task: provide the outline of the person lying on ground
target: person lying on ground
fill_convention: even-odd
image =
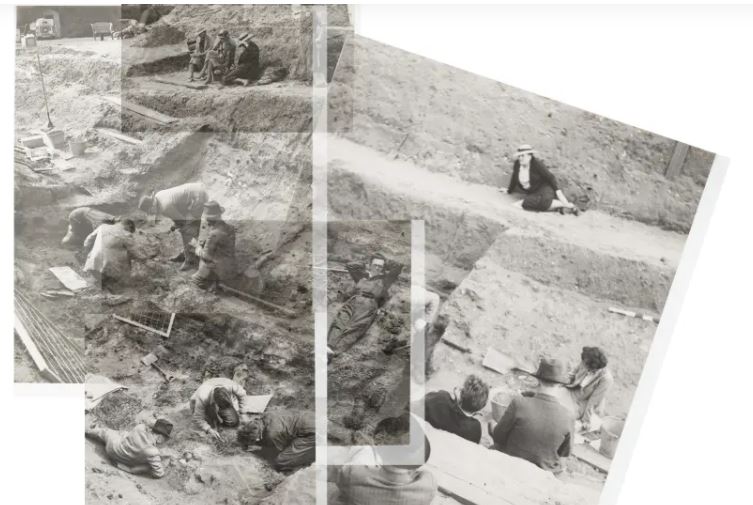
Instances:
[[[115,223],[115,216],[91,207],[79,207],[70,212],[68,219],[69,224],[66,234],[61,241],[62,247],[75,248],[81,248],[87,236],[93,232],[97,227],[104,223],[111,224]],[[84,254],[88,254],[89,250],[83,250]]]
[[[260,72],[260,52],[258,46],[251,40],[250,35],[247,35],[239,41],[238,50],[236,53],[236,60],[231,68],[223,77],[223,84],[232,84],[238,79],[242,79],[248,82],[258,79]]]
[[[218,33],[218,40],[208,53],[201,75],[206,75],[206,84],[210,84],[214,82],[215,72],[223,76],[233,64],[235,60],[236,43],[231,38],[228,31],[224,29]]]
[[[589,431],[594,417],[601,417],[604,413],[604,406],[607,393],[614,383],[614,378],[607,367],[608,361],[603,351],[597,347],[583,347],[581,355],[581,361],[574,371],[570,375],[570,380],[566,387],[566,391],[569,395],[573,405],[576,419],[580,423],[582,431]]]
[[[482,435],[482,429],[481,422],[473,416],[486,406],[489,395],[489,386],[475,375],[468,375],[458,396],[456,388],[454,396],[446,391],[439,391],[428,393],[425,397],[424,401],[426,421],[434,427],[457,435],[474,443],[480,443]]]
[[[282,472],[290,472],[311,464],[315,461],[316,442],[315,437],[315,420],[313,411],[282,411],[278,412],[267,412],[262,417],[251,421],[238,430],[238,441],[245,450],[259,450],[265,458],[272,462],[275,470]]]
[[[84,240],[84,250],[90,250],[83,270],[96,276],[101,283],[101,289],[106,290],[112,290],[118,287],[127,285],[131,275],[131,260],[144,258],[136,252],[133,240],[133,234],[135,230],[135,223],[130,219],[124,219],[112,224],[101,224]]]
[[[218,377],[206,380],[194,393],[190,398],[189,405],[195,428],[202,433],[210,435],[219,441],[223,440],[219,432],[221,426],[233,428],[238,426],[240,422],[240,413],[245,411],[246,393],[244,388],[229,378]]]
[[[194,43],[193,49],[190,54],[189,69],[189,82],[194,81],[194,74],[199,73],[200,74],[203,68],[206,54],[210,47],[210,43],[207,34],[207,30],[204,28],[198,33]]]
[[[220,283],[226,283],[235,279],[238,273],[235,255],[235,239],[236,235],[234,227],[221,220],[224,209],[215,201],[211,201],[204,204],[203,218],[206,223],[206,238],[199,241],[195,251],[199,261],[199,268],[191,278],[191,282],[200,288],[208,290],[212,292],[216,291]]]
[[[190,270],[198,265],[199,261],[191,242],[198,239],[204,205],[208,200],[208,195],[202,183],[195,183],[188,183],[162,190],[141,198],[138,205],[139,209],[155,217],[164,216],[172,220],[173,224],[171,231],[177,230],[180,234],[183,246],[183,250],[173,257],[170,261],[181,262],[180,271]]]
[[[365,457],[361,454],[354,455],[359,461],[351,461],[352,464],[343,466],[337,471],[336,481],[342,501],[350,505],[430,505],[437,493],[438,487],[436,479],[432,473],[421,468],[430,457],[431,450],[429,441],[418,426],[418,443],[405,445],[404,433],[412,429],[401,426],[409,422],[395,418],[387,418],[378,424],[374,433],[374,439],[380,442]],[[401,464],[384,464],[383,462],[395,457],[394,452],[388,455],[384,450],[388,445],[392,451],[395,446],[403,446],[399,456],[406,462]],[[396,432],[388,427],[400,426]],[[410,416],[410,423],[417,422]]]
[[[145,424],[139,424],[129,431],[118,431],[94,425],[86,429],[85,435],[104,444],[107,457],[113,465],[122,470],[134,474],[147,474],[155,478],[162,478],[165,474],[165,469],[158,446],[163,445],[169,437],[173,427],[171,423],[164,419],[158,419],[150,430]]]
[[[355,284],[352,296],[342,305],[335,315],[328,331],[328,355],[330,359],[334,356],[348,350],[364,337],[376,317],[378,309],[384,304],[388,297],[391,285],[396,281],[404,266],[396,262],[388,261],[382,254],[375,254],[370,258],[368,271],[361,263],[349,263],[346,267]]]
[[[500,190],[512,194],[519,191],[526,196],[516,204],[529,211],[558,211],[563,214],[567,212],[578,215],[580,211],[576,206],[569,202],[560,188],[555,177],[535,155],[533,148],[526,143],[518,147],[511,177],[508,188]]]
[[[498,423],[489,422],[489,432],[494,441],[493,449],[527,460],[543,469],[557,473],[562,471],[561,457],[569,456],[573,439],[574,419],[572,412],[558,401],[558,389],[569,382],[564,363],[556,359],[542,359],[534,376],[539,380],[539,385],[535,393],[514,398]]]

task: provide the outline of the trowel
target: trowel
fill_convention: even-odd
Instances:
[[[156,364],[159,358],[153,353],[149,353],[141,359],[142,363],[147,366],[151,366],[157,370],[165,378],[166,382],[170,382],[174,377],[171,375],[169,375]]]

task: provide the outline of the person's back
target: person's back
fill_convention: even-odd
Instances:
[[[425,409],[425,420],[434,427],[457,435],[474,443],[479,443],[482,435],[482,429],[480,421],[467,415],[463,412],[455,399],[446,391],[435,391],[427,394],[424,401]]]
[[[156,438],[145,425],[141,424],[128,432],[111,432],[106,440],[105,451],[108,456],[114,463],[119,463],[131,467],[142,465],[149,465],[151,474],[158,478],[164,476],[164,469],[161,463],[160,451],[156,446]]]
[[[496,448],[507,454],[527,460],[546,470],[557,472],[561,469],[560,456],[569,456],[574,420],[572,414],[566,407],[562,406],[554,396],[539,392],[529,397],[518,397],[513,400],[492,433]]]
[[[114,279],[124,280],[130,275],[131,265],[132,234],[120,223],[113,224],[102,224],[87,237],[83,247],[90,250],[84,270],[88,272],[96,272]]]
[[[272,412],[264,414],[264,423],[266,427],[265,434],[269,442],[278,450],[283,450],[296,438],[311,435],[315,433],[315,421],[313,412],[307,411],[298,412],[296,411],[286,411],[284,412]]]
[[[164,216],[177,221],[191,219],[197,220],[201,218],[204,205],[208,199],[207,193],[204,187],[201,183],[187,183],[157,192],[154,197],[158,204],[160,214]]]
[[[372,466],[353,465],[343,467],[340,471],[337,484],[344,502],[349,505],[430,505],[437,491],[437,483],[434,477],[430,472],[423,470],[395,470],[387,466],[378,467]]]

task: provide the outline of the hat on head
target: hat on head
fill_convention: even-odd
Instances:
[[[225,210],[224,208],[220,206],[218,202],[214,201],[210,201],[204,204],[203,218],[207,219],[219,219]]]
[[[174,425],[165,419],[158,419],[155,423],[152,429],[154,433],[162,435],[169,438]]]
[[[534,151],[531,145],[527,144],[522,144],[517,148],[516,157],[520,156],[524,154],[534,154]]]
[[[153,204],[153,199],[149,196],[143,196],[139,201],[138,207],[140,210],[148,213],[150,210]]]
[[[568,376],[564,362],[558,359],[541,358],[538,369],[535,373],[531,374],[535,377],[546,381],[564,384],[569,383]]]

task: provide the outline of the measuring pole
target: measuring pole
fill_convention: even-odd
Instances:
[[[48,120],[48,129],[52,129],[54,126],[51,120],[49,110],[47,98],[43,72],[42,73],[41,61],[39,53],[38,41],[35,37],[36,47],[36,53],[42,88],[45,107]]]

